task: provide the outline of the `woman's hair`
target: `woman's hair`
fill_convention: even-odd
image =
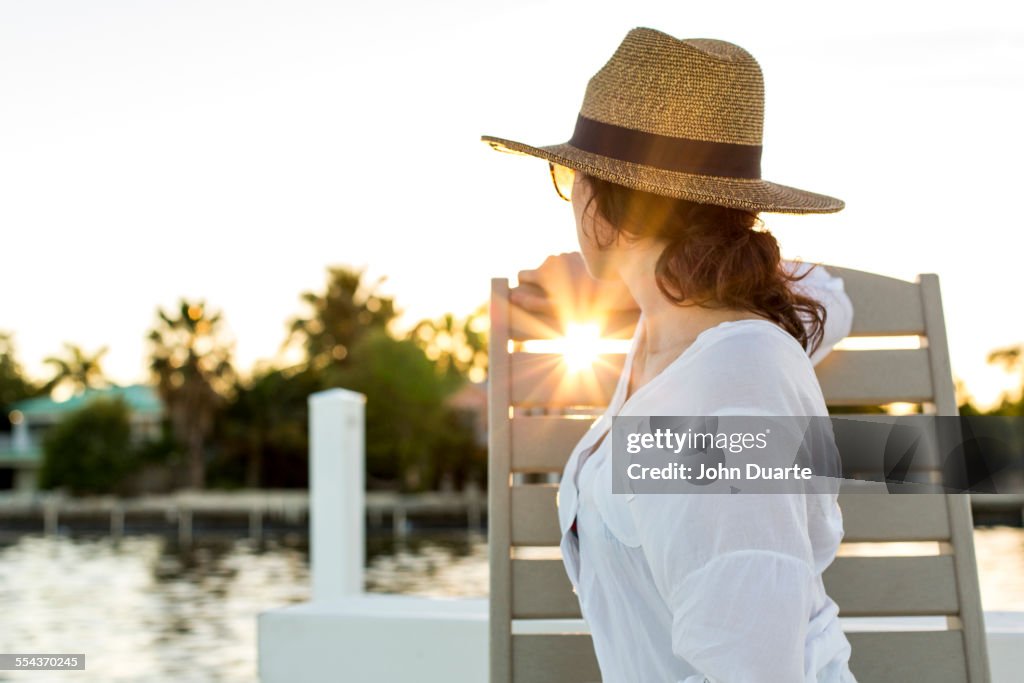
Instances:
[[[656,281],[661,292],[670,300],[681,305],[688,299],[701,306],[716,301],[721,306],[752,311],[775,321],[811,352],[817,349],[823,338],[826,310],[820,302],[796,292],[790,285],[809,275],[793,275],[783,266],[778,241],[769,231],[753,229],[764,226],[757,212],[689,201],[636,190],[589,175],[585,177],[593,193],[583,211],[585,216],[591,202],[596,202],[598,212],[614,227],[615,233],[607,244],[595,239],[600,250],[614,244],[621,234],[633,241],[647,237],[667,242],[656,264]]]

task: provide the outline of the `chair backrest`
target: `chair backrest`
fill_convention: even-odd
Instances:
[[[594,419],[608,405],[624,360],[624,353],[600,355],[590,372],[571,377],[559,354],[523,352],[523,340],[560,338],[566,321],[540,318],[509,305],[507,279],[492,278],[490,313],[489,449],[490,683],[591,682],[601,680],[592,645],[559,555],[560,534],[556,504],[557,481],[570,452]],[[973,546],[971,511],[967,494],[889,495],[841,492],[839,501],[844,515],[844,544],[931,541],[938,554],[902,556],[839,555],[824,575],[827,591],[839,605],[842,617],[863,617],[944,616],[945,630],[935,630],[935,624],[916,630],[848,632],[852,648],[851,668],[860,681],[878,683],[910,681],[989,683],[984,629]],[[919,336],[922,348],[833,351],[815,368],[829,407],[919,403],[927,413],[957,415],[937,275],[925,273],[912,282],[827,265],[827,270],[842,278],[854,306],[853,337]],[[603,321],[603,337],[630,339],[637,320],[634,314]]]

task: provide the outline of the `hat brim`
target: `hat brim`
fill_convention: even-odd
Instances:
[[[515,141],[485,135],[480,138],[498,151],[538,157],[617,184],[643,191],[704,203],[763,212],[801,214],[838,212],[846,205],[841,199],[759,179],[744,179],[692,174],[659,169],[588,152],[566,143],[538,147]]]

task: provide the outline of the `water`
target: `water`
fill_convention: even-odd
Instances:
[[[85,652],[87,670],[72,673],[0,672],[0,681],[164,682],[168,681],[256,683],[256,615],[264,610],[309,599],[308,549],[301,540],[271,539],[259,548],[247,540],[199,541],[189,550],[182,550],[172,541],[159,536],[125,537],[118,545],[106,538],[82,538],[27,536],[0,548],[0,652]],[[370,538],[368,549],[367,590],[377,592],[478,597],[487,595],[487,547],[482,535],[452,534],[414,535],[399,543],[387,538]],[[983,605],[986,610],[1024,610],[1024,528],[987,527],[975,529]]]
[[[0,652],[86,653],[85,672],[0,672],[0,680],[107,681],[255,681],[255,614],[269,607],[308,599],[308,562],[304,551],[284,546],[269,546],[261,553],[245,541],[197,545],[189,552],[178,552],[169,541],[157,536],[125,537],[118,546],[106,539],[93,540],[28,536],[0,551],[0,604],[3,610]]]

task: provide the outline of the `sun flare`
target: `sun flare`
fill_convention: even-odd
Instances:
[[[602,351],[600,328],[596,323],[567,323],[566,332],[563,342],[564,346],[562,353],[567,366],[570,371],[577,372],[591,367]]]
[[[572,373],[579,373],[593,368],[599,362],[601,354],[620,354],[626,352],[630,340],[608,339],[601,337],[601,325],[596,322],[571,322],[566,324],[564,336],[551,339],[525,341],[522,350],[532,353],[551,353],[560,355],[568,371]]]

